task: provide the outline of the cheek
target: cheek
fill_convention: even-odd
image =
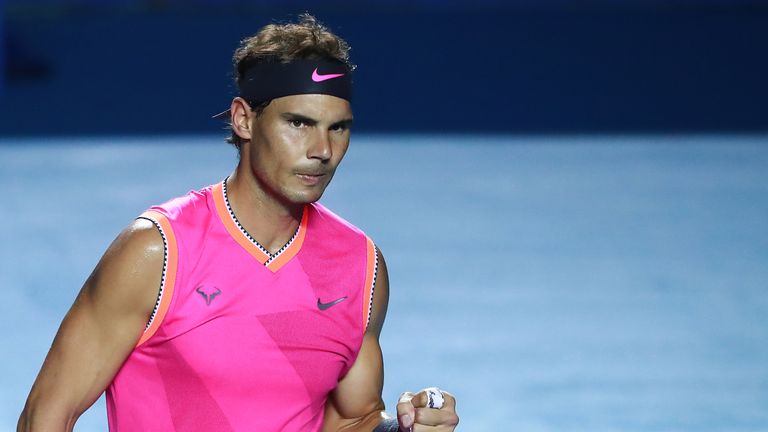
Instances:
[[[304,156],[305,142],[307,139],[307,132],[300,129],[289,128],[279,131],[273,142],[274,143],[273,150],[277,158],[286,163],[291,163]]]
[[[261,167],[262,170],[267,170],[274,171],[282,167],[291,166],[301,155],[301,140],[304,139],[301,134],[294,130],[278,130],[261,143],[261,146],[257,152],[253,152],[254,158],[253,165]]]
[[[275,149],[267,145],[263,145],[256,151],[252,151],[250,163],[254,176],[269,183],[273,183],[278,176],[281,169],[282,164],[280,155],[274,151]]]
[[[349,133],[333,138],[334,155],[337,165],[342,159],[348,150],[350,141],[349,137]]]
[[[292,127],[289,125],[285,124],[278,128],[277,129],[275,135],[275,139],[283,143],[288,143],[303,139],[305,132],[303,129]]]

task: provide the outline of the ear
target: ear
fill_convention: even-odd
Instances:
[[[251,109],[248,103],[240,97],[233,98],[230,109],[232,130],[243,140],[251,140],[251,122],[250,124],[251,116],[250,117]]]

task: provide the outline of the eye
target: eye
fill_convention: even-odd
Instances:
[[[297,128],[301,128],[307,125],[306,124],[303,120],[297,119],[293,119],[295,120],[290,120],[290,123],[292,127]]]
[[[330,129],[330,130],[335,132],[342,133],[348,129],[348,126],[345,124],[336,124],[338,125],[333,125]]]

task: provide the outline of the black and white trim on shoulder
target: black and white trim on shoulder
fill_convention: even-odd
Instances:
[[[371,285],[370,290],[370,295],[368,301],[368,308],[366,324],[366,330],[369,324],[372,314],[374,294],[378,271],[378,250],[377,246],[373,243],[373,252],[374,258],[373,273]]]
[[[155,318],[162,300],[166,281],[166,275],[168,267],[168,241],[165,232],[159,222],[145,216],[140,216],[136,219],[144,219],[153,223],[160,233],[163,240],[164,250],[164,257],[162,273],[158,295],[151,315],[145,327],[145,330],[151,326]]]

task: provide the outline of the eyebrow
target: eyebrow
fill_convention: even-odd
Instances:
[[[319,121],[301,114],[289,112],[281,113],[282,118],[289,121],[297,120],[302,121],[310,125],[316,125]],[[330,126],[331,128],[341,126],[348,128],[352,126],[353,122],[353,118],[348,118],[335,122]]]
[[[331,128],[341,126],[347,129],[351,127],[353,123],[353,119],[352,118],[348,118],[334,123],[331,126]]]
[[[298,120],[305,122],[309,124],[313,125],[317,124],[318,120],[296,113],[287,112],[280,114],[282,118],[289,121]]]

